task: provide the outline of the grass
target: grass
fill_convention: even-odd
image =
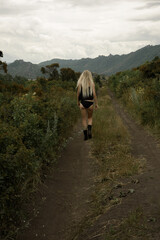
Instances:
[[[150,232],[151,234],[151,229],[149,229],[146,217],[145,217],[143,212],[142,209],[138,208],[137,209],[129,214],[128,217],[125,218],[115,224],[113,225],[115,226],[110,226],[108,233],[107,232],[104,239],[107,240],[126,240],[133,239],[140,240],[144,240],[148,239]]]
[[[91,147],[91,155],[93,159],[95,165],[96,173],[94,185],[94,191],[92,195],[92,199],[90,203],[91,211],[82,221],[76,229],[73,235],[74,235],[73,240],[78,239],[79,234],[81,235],[89,227],[105,212],[105,213],[112,207],[116,205],[121,203],[122,199],[120,195],[115,197],[113,194],[114,189],[123,186],[123,180],[125,180],[132,177],[133,175],[141,173],[144,167],[145,162],[141,159],[135,159],[131,154],[131,143],[129,134],[120,117],[116,113],[112,105],[111,100],[107,92],[106,86],[100,90],[99,97],[99,109],[94,112],[93,125],[93,137]],[[118,239],[120,238],[110,238],[113,239]],[[110,236],[114,235],[110,233]],[[120,193],[121,195],[124,193]],[[110,231],[112,232],[112,228]],[[109,238],[105,239],[109,240]]]
[[[93,201],[98,209],[97,208],[97,213],[103,211],[103,209],[107,208],[116,203],[120,203],[121,199],[116,199],[112,201],[106,201],[106,199],[109,199],[113,188],[117,185],[122,183],[120,182],[125,178],[130,177],[141,172],[144,166],[144,161],[141,159],[135,159],[131,154],[130,136],[120,117],[116,114],[113,108],[110,97],[107,94],[106,88],[103,88],[101,94],[99,101],[99,108],[97,112],[95,112],[93,122],[93,133],[92,154],[95,158],[95,160],[97,167],[96,185],[95,196],[94,195],[95,200]],[[106,202],[106,204],[103,203]]]

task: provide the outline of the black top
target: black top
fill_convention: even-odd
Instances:
[[[82,93],[82,87],[81,85],[81,90],[79,96],[79,100],[93,100],[93,91],[91,95],[90,91],[90,86],[89,89],[89,96],[84,97]]]

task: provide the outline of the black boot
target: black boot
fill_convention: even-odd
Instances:
[[[92,128],[92,125],[88,125],[88,138],[91,139],[92,137],[92,130],[91,132]]]
[[[88,134],[87,130],[83,130],[84,136],[84,140],[88,140]]]

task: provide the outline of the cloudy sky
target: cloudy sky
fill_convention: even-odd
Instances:
[[[33,63],[37,63],[54,58],[70,59],[93,58],[102,55],[108,56],[110,54],[125,54],[143,47],[149,44],[154,45],[160,44],[160,0],[72,0],[0,0],[0,49],[4,54],[3,61],[12,62],[16,59],[22,59]]]

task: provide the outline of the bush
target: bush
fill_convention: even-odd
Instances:
[[[115,92],[116,96],[121,99],[131,112],[139,118],[142,124],[147,125],[158,128],[158,131],[160,131],[160,87],[160,78],[159,80],[160,72],[160,58],[156,58],[151,62],[145,64],[139,67],[129,71],[121,72],[117,74],[110,77],[108,82],[111,90]]]
[[[54,164],[56,160],[58,152],[73,125],[77,119],[79,112],[76,103],[76,95],[71,84],[68,87],[66,82],[64,82],[66,89],[63,88],[61,82],[59,87],[58,83],[53,81],[48,82],[45,78],[40,78],[24,86],[18,83],[1,80],[0,104],[0,183],[1,193],[0,206],[1,236],[2,239],[8,236],[13,236],[17,229],[26,217],[26,211],[23,207],[29,198],[31,193],[35,191],[43,176],[43,171],[46,167]]]

